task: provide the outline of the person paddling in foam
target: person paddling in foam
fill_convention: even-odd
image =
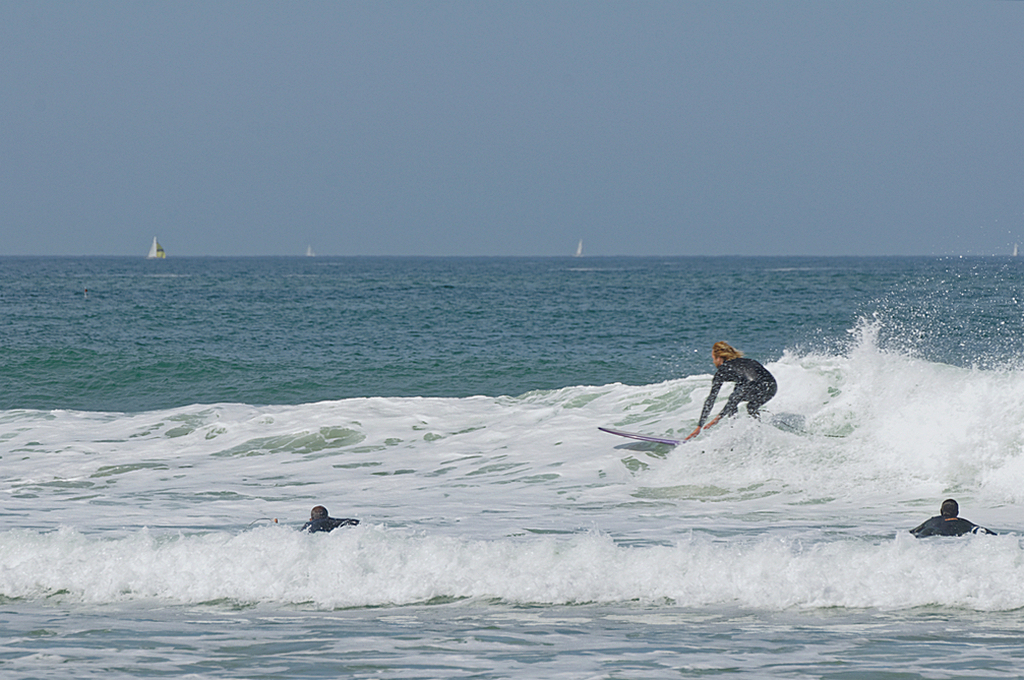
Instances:
[[[959,510],[957,501],[953,499],[948,499],[942,502],[940,509],[940,515],[932,517],[917,527],[909,531],[916,537],[939,536],[960,536],[968,533],[997,535],[993,531],[975,524],[965,519],[958,517]]]
[[[730,417],[736,414],[740,402],[747,402],[747,411],[752,417],[759,418],[759,408],[772,398],[777,390],[777,382],[768,370],[757,361],[743,357],[742,353],[721,340],[713,345],[712,354],[713,362],[717,369],[713,379],[710,393],[705,402],[697,428],[683,440],[694,438],[700,431],[716,424],[723,416]],[[721,413],[705,424],[714,406],[718,393],[724,382],[734,382],[736,385]]]
[[[318,505],[313,508],[311,512],[310,520],[305,523],[301,530],[311,533],[322,532],[329,532],[336,528],[343,526],[350,526],[358,525],[359,519],[343,518],[330,518],[326,507]]]

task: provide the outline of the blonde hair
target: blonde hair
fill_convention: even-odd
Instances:
[[[743,356],[742,352],[734,348],[724,341],[714,343],[712,353],[713,357],[720,358],[724,361],[729,361]]]

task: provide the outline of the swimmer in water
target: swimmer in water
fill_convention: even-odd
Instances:
[[[940,509],[940,515],[932,517],[917,527],[909,531],[916,537],[939,536],[960,536],[970,533],[996,535],[993,531],[975,524],[965,519],[958,517],[959,510],[957,501],[953,499],[948,499],[942,502]]]
[[[310,533],[323,532],[329,532],[338,527],[358,525],[359,519],[343,518],[330,518],[326,507],[318,505],[313,508],[311,512],[310,520],[303,525],[302,530]]]

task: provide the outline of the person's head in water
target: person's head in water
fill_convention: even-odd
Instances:
[[[712,353],[714,365],[719,366],[723,363],[743,356],[743,353],[733,347],[724,341],[718,341],[713,346]]]
[[[326,519],[329,515],[327,509],[323,506],[318,505],[312,509],[310,518],[313,520]]]
[[[941,504],[940,513],[943,518],[954,518],[958,517],[958,502],[952,499],[947,499]]]

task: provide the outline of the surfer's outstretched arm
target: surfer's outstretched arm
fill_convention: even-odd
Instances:
[[[695,436],[705,427],[710,426],[717,422],[721,415],[704,425],[714,406],[719,391],[723,383],[722,373],[716,373],[713,378],[710,392],[704,404],[701,415],[696,428],[693,432],[684,439],[684,441],[688,440]]]

